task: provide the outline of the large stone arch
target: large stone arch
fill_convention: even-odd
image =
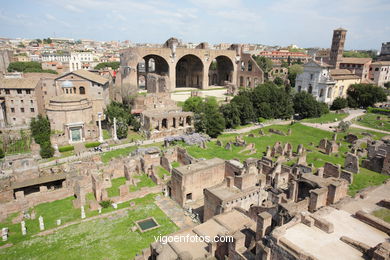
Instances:
[[[192,54],[187,54],[177,58],[175,69],[176,79],[176,88],[181,87],[189,87],[204,88],[205,84],[208,84],[204,80],[205,67],[203,62],[201,58],[196,55]]]
[[[227,81],[231,83],[233,82],[234,74],[234,63],[231,59],[231,58],[225,55],[219,55],[212,59],[209,66],[209,85],[216,85],[223,86],[225,81]]]
[[[168,61],[163,57],[159,55],[151,53],[149,53],[144,56],[140,56],[137,63],[137,85],[138,89],[140,88],[139,83],[139,78],[143,76],[145,77],[145,89],[147,89],[147,74],[151,72],[155,74],[166,76],[169,76],[170,68]]]

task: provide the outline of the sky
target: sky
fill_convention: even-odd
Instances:
[[[348,29],[345,49],[380,49],[381,43],[390,41],[390,0],[163,0],[0,0],[0,37],[23,38],[67,37],[76,39],[89,39],[102,41],[119,40],[129,40],[135,43],[164,43],[169,37],[177,37],[185,42],[234,43],[251,43],[286,46],[292,44],[302,47],[330,47],[333,30],[340,27]]]

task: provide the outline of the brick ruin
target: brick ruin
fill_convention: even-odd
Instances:
[[[171,94],[169,92],[167,77],[156,74],[149,73],[147,77],[147,89],[148,93],[144,96],[138,96],[134,101],[132,113],[140,114],[141,120],[141,131],[150,139],[160,138],[169,136],[186,134],[194,132],[194,127],[193,112],[185,112],[179,107],[176,104],[171,98]]]

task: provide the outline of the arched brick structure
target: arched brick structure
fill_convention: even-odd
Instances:
[[[252,78],[251,82],[255,82],[259,83],[263,82],[263,73],[252,58],[250,54],[243,54],[239,45],[233,45],[229,50],[208,49],[205,43],[201,44],[196,48],[186,48],[178,46],[177,39],[169,39],[161,48],[139,47],[135,47],[122,50],[120,54],[121,67],[116,80],[117,84],[123,89],[127,89],[131,92],[136,92],[138,88],[137,81],[138,76],[137,69],[137,64],[145,58],[157,58],[166,61],[168,65],[168,71],[170,90],[173,91],[176,87],[176,67],[181,58],[187,55],[191,55],[199,58],[203,65],[203,70],[201,82],[200,89],[207,89],[209,86],[209,68],[214,59],[222,59],[225,61],[230,61],[232,66],[232,70],[230,74],[230,80],[232,84],[237,85],[240,74],[245,74],[245,79],[249,76]],[[242,73],[238,68],[241,64],[243,58],[246,65],[249,59],[252,63],[252,71],[246,71]],[[220,84],[226,80],[218,79],[218,84]],[[250,85],[253,87],[254,83]]]

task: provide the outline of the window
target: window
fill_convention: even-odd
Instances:
[[[31,90],[26,90],[26,94],[31,94]]]
[[[33,100],[30,100],[30,103],[33,104]]]
[[[375,68],[375,71],[379,71],[379,68]]]
[[[252,64],[250,60],[248,63],[248,71],[252,71]]]
[[[310,80],[313,80],[314,75],[312,74],[310,74]]]
[[[47,91],[44,91],[44,95],[47,95]]]
[[[13,121],[16,121],[16,118],[13,118]]]
[[[11,104],[15,103],[14,102],[14,100],[11,100]]]
[[[24,101],[25,100],[20,100],[23,105]]]
[[[5,94],[10,94],[10,90],[8,89],[6,89],[5,92]]]
[[[322,88],[320,91],[319,97],[322,97],[323,95],[324,90]]]
[[[312,94],[312,91],[313,89],[311,84],[309,84],[308,93],[311,94]]]
[[[79,94],[84,95],[85,93],[85,88],[81,86],[79,88]]]
[[[34,108],[30,108],[30,112],[35,112],[35,109]]]
[[[15,108],[11,108],[11,112],[14,113],[15,112]]]
[[[22,94],[22,90],[18,89],[17,92],[17,94]]]
[[[24,108],[20,108],[21,112],[24,113],[25,111],[25,109]]]
[[[192,200],[192,193],[188,193],[187,195],[186,193],[186,200],[189,201],[187,200]]]

